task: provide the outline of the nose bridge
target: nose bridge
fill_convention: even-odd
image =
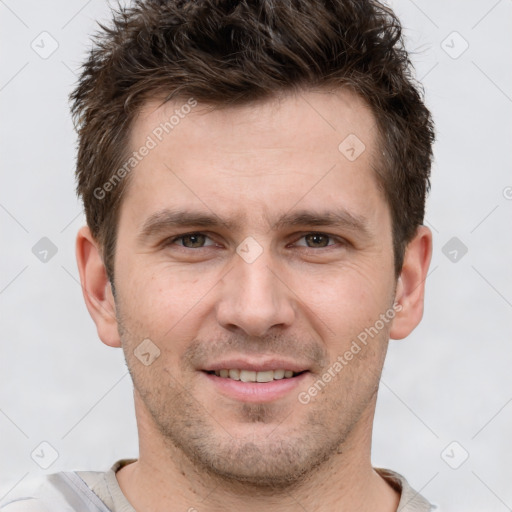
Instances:
[[[218,320],[224,327],[237,326],[252,336],[260,336],[273,327],[278,325],[285,327],[293,322],[294,313],[289,290],[276,275],[274,258],[269,248],[264,248],[249,236],[238,247],[233,259],[234,268],[225,277],[218,309]]]

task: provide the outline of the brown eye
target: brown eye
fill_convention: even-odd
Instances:
[[[304,237],[307,242],[309,247],[315,248],[318,247],[325,247],[329,245],[329,239],[332,238],[327,235],[320,233],[311,233],[313,234],[309,234]]]
[[[296,244],[301,247],[317,249],[315,248],[325,248],[330,247],[336,245],[336,242],[342,242],[339,239],[324,233],[314,232],[303,235]],[[300,243],[303,239],[306,243]]]
[[[182,237],[183,246],[191,248],[196,248],[201,247],[204,243],[206,237],[204,235],[200,234],[192,234],[190,235],[186,235]]]
[[[183,247],[187,248],[196,249],[206,247],[210,245],[214,245],[213,243],[209,244],[205,244],[206,240],[210,240],[205,234],[199,233],[188,233],[175,238],[172,241],[173,244],[177,244]]]

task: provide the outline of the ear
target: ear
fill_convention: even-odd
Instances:
[[[406,247],[402,269],[398,280],[395,297],[396,312],[390,332],[390,337],[394,339],[402,339],[409,335],[420,322],[423,314],[425,283],[432,253],[432,234],[429,228],[425,226],[419,226],[415,236]]]
[[[118,331],[115,304],[110,282],[108,278],[99,247],[88,227],[84,226],[78,231],[76,242],[76,254],[83,294],[88,311],[96,325],[99,338],[107,345],[113,347],[121,347],[121,341]]]

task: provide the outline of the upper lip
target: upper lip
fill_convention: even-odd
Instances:
[[[308,370],[308,366],[299,362],[276,358],[259,360],[250,360],[246,358],[233,358],[211,363],[201,369],[204,371],[215,371],[225,369],[235,369],[253,371],[257,372],[282,369],[286,370],[290,370],[296,373],[302,372]]]

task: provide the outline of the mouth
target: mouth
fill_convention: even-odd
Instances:
[[[200,373],[206,377],[207,381],[214,391],[232,400],[240,402],[272,402],[289,396],[310,373],[306,367],[292,362],[278,361],[270,361],[263,363],[252,363],[242,360],[233,360],[219,363],[203,369]]]
[[[289,370],[281,369],[258,371],[253,370],[231,369],[222,369],[218,370],[207,371],[208,374],[223,378],[231,379],[231,380],[244,382],[263,383],[271,382],[275,380],[289,379],[299,376],[307,370],[296,372]]]

